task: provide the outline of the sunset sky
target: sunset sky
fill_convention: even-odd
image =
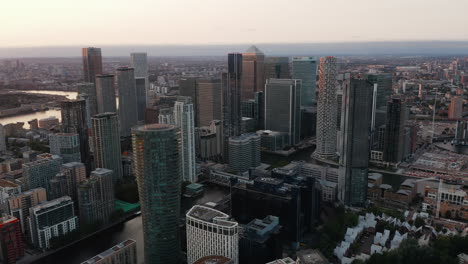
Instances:
[[[74,45],[122,45],[145,44],[189,44],[288,43],[356,41],[429,40],[468,40],[468,0],[288,0],[131,0],[22,0],[20,1],[2,1],[0,11],[0,47]]]

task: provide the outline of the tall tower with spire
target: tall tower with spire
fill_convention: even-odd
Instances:
[[[255,92],[264,91],[265,84],[264,71],[264,64],[265,56],[263,52],[259,50],[256,46],[252,45],[250,48],[245,51],[242,55],[243,60],[242,63],[242,79],[241,84],[242,90],[241,94],[242,100],[254,99]]]

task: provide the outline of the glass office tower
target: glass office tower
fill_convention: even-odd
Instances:
[[[143,224],[144,238],[145,263],[148,264],[154,263],[175,264],[179,263],[180,245],[179,227],[181,184],[181,179],[179,157],[179,150],[178,146],[180,138],[179,131],[174,125],[153,124],[133,128],[132,132],[134,163],[134,168],[137,181],[141,207]]]

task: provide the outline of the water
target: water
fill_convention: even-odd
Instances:
[[[66,260],[67,264],[78,264],[96,255],[129,238],[136,240],[137,244],[138,263],[143,263],[144,259],[144,251],[142,221],[141,215],[124,223],[120,224],[80,242],[72,246],[43,259],[37,262],[41,264],[49,264],[62,263]],[[211,186],[206,186],[204,195],[196,198],[190,199],[183,198],[181,211],[184,215],[194,204],[204,204],[209,201],[216,202],[222,199],[228,192],[224,187]]]
[[[0,124],[5,125],[11,123],[24,122],[24,128],[29,129],[29,125],[27,122],[34,119],[38,119],[38,120],[49,117],[57,117],[60,122],[61,116],[61,111],[56,109],[49,109],[51,110],[37,112],[18,115],[0,118]],[[56,95],[60,95],[64,96],[69,99],[76,99],[77,95],[77,92],[52,91],[39,91],[33,90],[31,91],[23,91],[26,93],[47,94]]]

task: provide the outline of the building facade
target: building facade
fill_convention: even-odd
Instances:
[[[36,188],[19,194],[10,196],[8,199],[8,206],[9,214],[19,219],[21,225],[21,229],[23,233],[27,233],[28,229],[27,220],[30,212],[29,209],[47,200],[47,196],[45,188]]]
[[[117,112],[116,101],[115,80],[113,74],[107,74],[103,75],[96,75],[96,95],[97,113],[113,112]]]
[[[404,153],[404,131],[406,119],[406,110],[407,112],[406,103],[402,99],[394,98],[388,102],[387,107],[387,117],[385,129],[383,152],[383,157],[384,161],[392,163],[398,163],[402,161]]]
[[[263,91],[265,82],[264,73],[264,61],[265,57],[263,53],[256,46],[252,46],[242,54],[242,61],[241,92],[241,99],[244,100],[250,99],[254,99],[254,93],[259,91]]]
[[[62,158],[56,155],[51,155],[38,159],[32,162],[26,163],[22,165],[23,171],[23,175],[26,185],[28,189],[33,189],[42,187],[49,191],[49,181],[59,172],[63,162]]]
[[[61,111],[62,133],[77,133],[79,136],[79,142],[81,158],[81,162],[85,163],[85,165],[89,166],[90,156],[89,151],[90,151],[89,147],[88,124],[87,117],[86,100],[69,100],[61,102]]]
[[[102,63],[101,48],[89,47],[87,48],[83,48],[82,51],[83,67],[83,71],[84,81],[87,82],[95,83],[95,76],[99,74],[102,74]]]
[[[57,155],[62,157],[64,163],[75,162],[81,162],[80,145],[80,141],[79,134],[75,133],[58,133],[49,135],[50,154]]]
[[[23,257],[25,253],[20,221],[15,217],[9,215],[5,215],[0,218],[0,262],[7,264],[12,264],[16,263],[19,259]]]
[[[50,242],[51,238],[61,236],[78,229],[78,218],[74,213],[74,204],[70,197],[65,196],[57,199],[40,204],[30,208],[30,215],[28,219],[28,224],[30,228],[30,238],[32,243],[38,248],[44,251],[51,247]]]
[[[114,183],[122,179],[123,175],[122,171],[121,152],[121,147],[119,131],[119,121],[116,113],[103,113],[94,116],[92,119],[93,139],[94,151],[94,157],[96,168],[105,168],[113,171]]]
[[[461,119],[463,116],[463,97],[457,96],[455,96],[451,98],[451,100],[448,111],[448,118],[451,119]]]
[[[248,134],[244,134],[237,137],[233,137],[229,138],[229,169],[237,173],[241,174],[249,170],[249,168],[253,168],[257,167],[261,164],[260,155],[261,138],[259,135],[252,133]]]
[[[144,234],[145,258],[145,264],[159,263],[172,264],[179,264],[180,244],[179,228],[181,185],[181,172],[178,146],[180,138],[178,130],[175,126],[158,124],[140,126],[132,129],[132,141],[133,151],[134,171],[137,181],[141,207]]]
[[[77,197],[77,189],[78,185],[86,179],[86,169],[83,163],[75,162],[71,162],[62,165],[60,173],[56,174],[49,182],[50,191],[48,195],[49,200],[55,199],[64,196],[70,196],[75,203],[76,204],[78,200]]]
[[[302,86],[300,80],[284,79],[269,79],[267,81],[265,93],[265,129],[268,130],[288,133],[289,137],[289,144],[292,146],[299,144],[301,131],[301,111],[300,107],[301,97],[301,90]]]
[[[264,65],[265,63],[264,69],[265,67],[265,72],[264,76],[265,80],[272,78],[275,79],[290,79],[291,77],[289,63],[289,58],[287,57],[267,57],[266,56]]]
[[[137,107],[137,98],[134,69],[127,67],[118,67],[116,75],[116,79],[117,87],[119,95],[119,106],[118,113],[120,121],[120,135],[123,137],[131,137],[131,128],[136,125],[138,120]]]
[[[331,57],[320,58],[319,77],[319,88],[317,104],[317,123],[316,130],[317,144],[314,156],[321,158],[333,158],[336,156],[337,144],[336,140],[337,130],[337,113],[336,90],[337,63],[336,58]]]
[[[140,81],[141,86],[144,83],[144,85],[140,91],[140,94],[144,93],[145,94],[144,98],[138,98],[143,101],[141,102],[143,105],[143,109],[148,105],[149,87],[149,73],[148,68],[147,53],[137,52],[139,53],[131,53],[130,56],[131,67],[134,68],[135,72],[135,78],[144,78],[144,82],[142,81]],[[137,81],[137,85],[138,87],[138,83]]]
[[[238,251],[239,235],[238,223],[230,219],[229,215],[217,210],[205,206],[195,205],[189,211],[186,215],[187,239],[187,260],[188,264],[193,264],[200,258],[213,255],[223,256],[232,260],[234,264],[239,264],[239,253]]]
[[[298,79],[302,81],[301,94],[301,107],[310,107],[314,106],[316,87],[317,64],[317,60],[313,57],[293,57],[292,62],[292,79]]]
[[[369,81],[360,79],[351,79],[350,85],[343,90],[343,99],[342,103],[343,107],[341,126],[343,133],[343,141],[340,160],[340,175],[338,183],[339,195],[339,199],[347,205],[356,206],[365,206],[368,181],[367,181],[370,146],[370,137],[372,110],[373,96],[373,89],[374,85]]]
[[[189,97],[180,96],[176,102],[174,106],[174,115],[175,125],[179,128],[181,136],[180,152],[182,175],[183,181],[197,182],[196,168],[195,145],[195,136],[194,113],[192,99]]]
[[[114,196],[113,171],[102,168],[98,168],[91,172],[90,178],[82,182],[77,188],[78,198],[79,214],[81,223],[85,224],[104,223],[109,223],[111,214],[114,210]]]

